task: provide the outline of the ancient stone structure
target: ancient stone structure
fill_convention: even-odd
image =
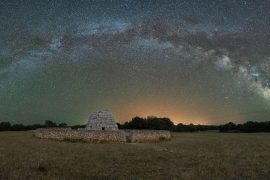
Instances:
[[[86,126],[86,130],[96,130],[113,131],[118,130],[118,127],[115,120],[110,111],[106,109],[102,109],[102,110],[95,112],[92,114],[91,115]]]
[[[130,130],[108,131],[96,131],[76,130],[68,128],[42,128],[34,131],[34,136],[43,139],[50,139],[62,141],[71,141],[73,142],[78,141],[92,143],[135,143],[152,142],[156,142],[164,140],[167,140],[171,139],[171,135],[169,131],[155,130]]]
[[[51,139],[63,141],[80,141],[94,143],[112,142],[117,143],[122,143],[129,142],[127,143],[142,142],[155,142],[163,140],[168,140],[172,137],[169,131],[151,130],[118,130],[118,128],[114,118],[113,119],[112,113],[108,110],[104,109],[99,111],[92,114],[89,119],[85,129],[80,128],[76,130],[69,128],[44,128],[38,129],[34,131],[34,135],[39,138],[46,139]]]

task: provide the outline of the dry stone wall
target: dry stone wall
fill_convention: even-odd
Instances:
[[[126,136],[127,141],[130,142],[134,143],[135,142],[157,142],[163,140],[167,140],[171,139],[171,135],[169,131],[157,130],[125,130]]]
[[[93,131],[77,130],[73,130],[69,128],[42,128],[34,131],[34,136],[39,138],[46,139],[53,139],[63,141],[73,141],[71,142],[80,141],[92,143],[101,143],[106,142],[119,143],[132,142],[130,143],[140,142],[138,143],[145,142],[157,142],[163,140],[167,140],[171,139],[171,135],[169,131],[144,130],[130,130],[108,131]]]
[[[46,139],[52,139],[66,141],[76,141],[91,142],[98,143],[107,142],[122,143],[126,142],[126,137],[123,133],[116,131],[84,131],[80,130],[62,129],[51,129],[47,128],[49,129],[39,129],[34,132],[34,135],[39,138]]]

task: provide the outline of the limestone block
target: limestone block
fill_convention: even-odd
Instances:
[[[111,111],[106,109],[102,109],[102,110],[95,112],[90,116],[88,122],[86,126],[86,130],[100,130],[109,131],[118,130],[118,127],[114,118],[112,115]]]

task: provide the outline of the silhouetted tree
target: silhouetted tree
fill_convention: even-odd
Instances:
[[[12,124],[11,130],[14,131],[19,131],[30,130],[30,128],[28,128],[32,126],[24,126],[23,124],[14,124],[13,126]]]
[[[235,125],[235,124],[231,122],[227,124],[223,125],[220,126],[219,129],[221,132],[245,132],[249,133],[256,132],[270,132],[270,121],[264,122],[257,122],[249,121],[243,124],[241,124]]]
[[[71,126],[72,129],[85,128],[87,126],[85,125],[75,125]]]
[[[144,119],[140,117],[135,117],[129,122],[128,127],[128,128],[133,129],[146,129],[146,124],[145,119]]]
[[[57,126],[55,122],[54,124],[54,122],[50,120],[46,120],[45,122],[45,126],[48,127],[56,127]]]
[[[67,124],[65,123],[61,123],[57,126],[60,127],[67,127]]]
[[[169,130],[173,129],[174,125],[172,121],[168,118],[160,118],[153,116],[149,116],[145,119],[146,118],[136,117],[132,118],[132,120],[121,125],[122,124],[118,124],[119,129],[148,129],[165,130]]]
[[[234,122],[230,122],[226,124],[220,126],[220,128],[219,128],[221,132],[233,131],[237,130],[237,128],[236,124],[232,123]]]
[[[8,122],[0,122],[0,131],[4,131],[11,130],[11,124]]]
[[[38,124],[35,124],[27,126],[27,129],[30,130],[34,130],[40,128],[44,128],[45,127],[45,123],[44,125]]]

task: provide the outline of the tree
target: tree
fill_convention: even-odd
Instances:
[[[26,125],[25,127],[23,124],[15,124],[11,127],[12,131],[21,131],[28,130]]]
[[[221,132],[231,131],[235,131],[237,128],[236,124],[232,123],[234,122],[230,122],[224,125],[221,125],[219,129]]]
[[[8,122],[0,122],[0,131],[6,131],[11,130],[11,124]]]
[[[119,129],[146,129],[163,130],[172,130],[174,126],[173,122],[168,118],[161,118],[153,116],[149,116],[145,119],[146,118],[136,117],[132,118],[132,120],[128,122],[125,122],[123,125],[119,124],[118,125]]]
[[[132,129],[145,129],[146,127],[146,123],[144,119],[140,117],[134,117],[133,119],[132,117],[131,123],[130,121],[128,127]]]
[[[67,127],[67,124],[65,123],[61,123],[57,126],[60,127]]]
[[[45,126],[48,127],[56,127],[57,126],[55,122],[54,124],[54,122],[50,120],[46,120],[45,122]]]

